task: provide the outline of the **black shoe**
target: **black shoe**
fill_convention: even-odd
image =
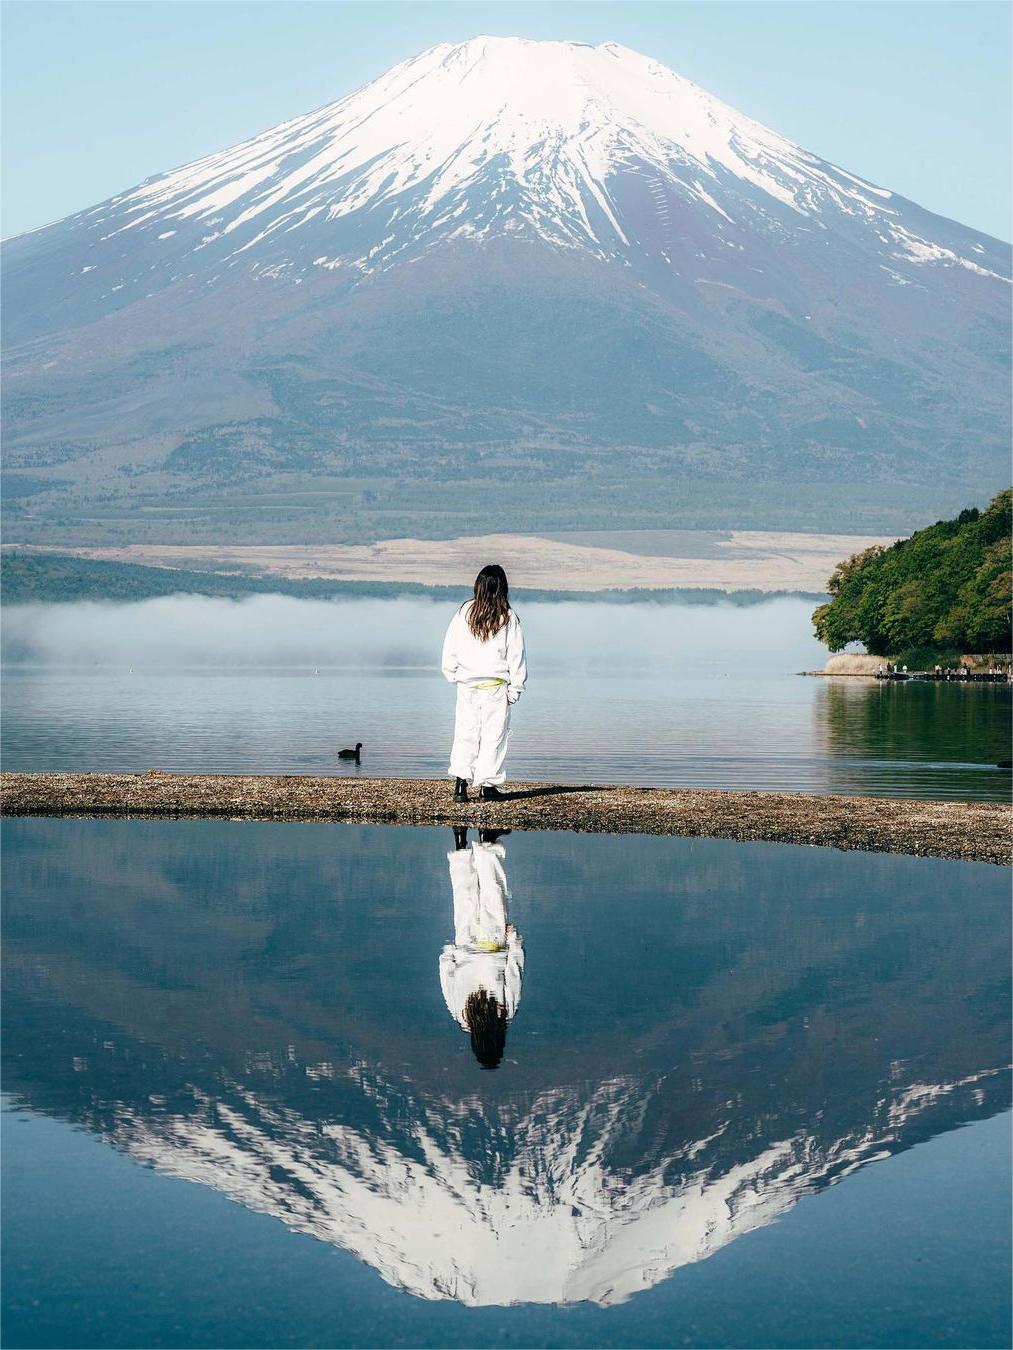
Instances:
[[[493,844],[497,843],[500,837],[511,833],[511,829],[508,828],[504,829],[480,829],[479,834],[479,841],[484,844]]]
[[[454,802],[468,802],[468,787],[467,780],[460,778],[456,778],[453,798]]]
[[[480,799],[483,801],[502,800],[502,795],[495,786],[487,785],[480,788]]]
[[[453,826],[453,830],[455,841],[455,850],[459,851],[468,849],[468,827],[464,826]]]

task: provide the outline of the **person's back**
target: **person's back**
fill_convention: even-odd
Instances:
[[[477,786],[483,799],[495,798],[505,778],[504,764],[509,735],[510,709],[520,697],[527,679],[526,657],[521,623],[510,606],[506,575],[499,565],[488,565],[476,577],[473,599],[461,606],[450,621],[443,646],[442,669],[445,678],[458,687],[454,740],[448,774],[455,779],[455,801],[466,801],[469,782]]]
[[[460,606],[451,621],[447,635],[447,642],[455,660],[454,682],[472,685],[501,680],[510,692],[511,678],[516,674],[519,681],[512,691],[516,697],[522,687],[526,672],[518,669],[523,660],[523,638],[519,619],[512,608],[508,610],[506,621],[497,631],[481,635],[474,633],[470,623],[476,602],[471,600]]]

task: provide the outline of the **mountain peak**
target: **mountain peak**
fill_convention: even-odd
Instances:
[[[808,217],[814,228],[850,231],[860,222],[901,261],[941,261],[981,270],[980,259],[959,255],[901,222],[892,193],[822,160],[659,63],[613,40],[600,44],[481,35],[463,42],[437,44],[334,103],[279,125],[235,146],[154,178],[77,218],[98,246],[114,240],[114,256],[134,231],[189,257],[207,250],[221,265],[255,263],[295,275],[315,266],[359,276],[411,258],[444,241],[505,236],[532,238],[607,260],[652,255],[669,267],[687,233],[680,220],[701,212],[729,249],[745,248],[735,229],[780,239]]]
[[[728,188],[748,197],[747,209],[809,213],[828,190],[869,214],[881,212],[890,194],[850,175],[837,176],[817,159],[662,65],[613,41],[599,45],[483,35],[458,44],[441,43],[395,67],[360,90],[310,114],[290,120],[230,149],[150,180],[109,204],[107,238],[140,228],[166,239],[182,227],[207,226],[192,243],[196,250],[233,236],[235,247],[221,250],[231,257],[280,232],[287,238],[307,223],[336,222],[380,209],[410,254],[418,240],[517,231],[610,258],[630,248],[630,230],[622,223],[621,178],[632,173],[648,174],[655,198],[659,188],[731,222],[736,214],[720,201]],[[348,265],[369,271],[405,248],[388,249],[382,233],[358,256],[328,249],[319,265]]]
[[[255,476],[294,463],[364,479],[445,471],[464,480],[479,473],[485,452],[535,482],[539,474],[590,466],[620,447],[651,481],[635,510],[657,500],[657,483],[673,464],[672,485],[720,471],[765,482],[834,476],[864,485],[872,469],[903,482],[915,462],[919,482],[938,473],[991,496],[1008,474],[1008,400],[998,376],[1008,358],[1009,249],[810,153],[652,59],[612,41],[597,46],[486,36],[435,45],[343,98],[5,245],[7,347],[21,343],[18,396],[6,402],[24,467],[72,461],[105,492],[121,461],[94,453],[81,428],[93,426],[97,445],[126,441],[158,478],[226,475],[224,464]],[[80,373],[101,362],[119,371],[111,387]],[[165,364],[127,355],[156,346],[175,352]]]

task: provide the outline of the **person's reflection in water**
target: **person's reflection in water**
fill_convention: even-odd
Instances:
[[[519,1004],[524,964],[522,940],[508,921],[507,903],[510,897],[504,868],[505,848],[497,840],[508,831],[480,830],[478,841],[469,847],[466,828],[455,828],[455,848],[448,856],[454,903],[455,938],[441,952],[439,965],[442,992],[452,1015],[470,1036],[473,1052],[484,1069],[496,1069],[504,1054],[507,1028]]]

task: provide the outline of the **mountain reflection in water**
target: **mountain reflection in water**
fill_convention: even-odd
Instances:
[[[1008,1104],[1009,915],[1005,873],[982,865],[707,840],[520,834],[485,846],[515,892],[509,919],[523,931],[524,999],[496,1072],[484,1072],[455,1022],[458,991],[442,960],[460,937],[461,899],[448,886],[447,830],[253,823],[17,820],[5,822],[6,1083],[17,1103],[85,1127],[140,1162],[204,1185],[362,1258],[391,1284],[415,1295],[476,1304],[619,1302],[782,1214],[798,1200],[857,1169]],[[521,982],[496,952],[494,979],[514,1013]],[[455,943],[446,941],[454,901]]]

